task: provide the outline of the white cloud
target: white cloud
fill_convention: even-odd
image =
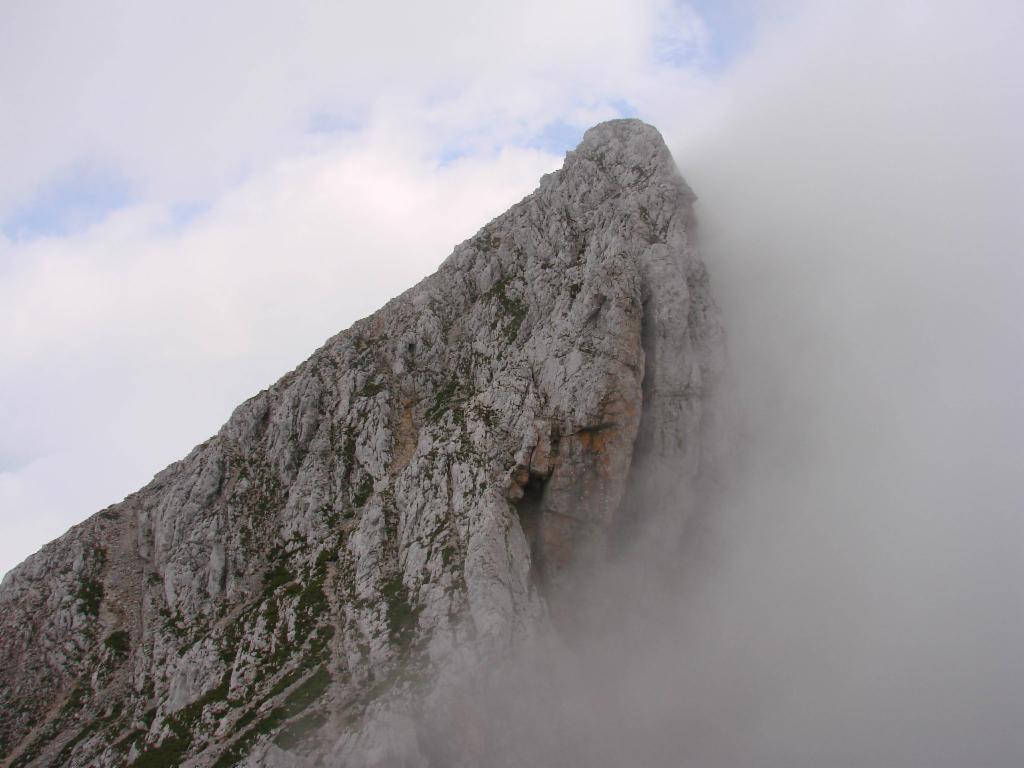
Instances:
[[[46,180],[85,158],[123,172],[145,199],[203,199],[281,156],[306,149],[318,140],[306,130],[317,115],[329,115],[346,124],[380,123],[429,140],[469,133],[492,146],[530,132],[573,109],[629,92],[656,65],[657,46],[681,49],[700,26],[677,13],[673,22],[671,0],[481,3],[465,0],[424,3],[210,3],[49,3],[7,3],[0,12],[0,91],[5,99],[0,125],[0,163],[6,170],[0,186],[0,213],[38,189]]]

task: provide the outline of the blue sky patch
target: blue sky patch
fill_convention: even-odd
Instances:
[[[438,164],[442,167],[447,166],[471,154],[465,146],[459,145],[456,141],[445,145],[438,154]]]
[[[704,63],[705,69],[711,72],[720,72],[724,70],[748,49],[752,40],[756,20],[751,3],[740,0],[689,0],[688,5],[699,15],[708,31],[709,40]]]
[[[200,200],[191,200],[189,201],[179,201],[172,204],[169,208],[169,223],[170,229],[174,232],[179,232],[183,230],[193,222],[197,218],[208,211],[211,207],[209,202]]]
[[[333,134],[356,131],[363,127],[362,121],[350,116],[346,116],[327,111],[321,111],[313,114],[309,119],[306,125],[306,132],[312,134]]]
[[[48,236],[65,236],[82,231],[101,221],[112,212],[133,202],[130,185],[123,177],[116,173],[89,167],[78,167],[59,175],[42,187],[31,200],[6,214],[0,224],[5,235],[12,240],[27,240]]]
[[[561,155],[577,146],[581,140],[585,129],[567,123],[561,120],[557,120],[545,125],[541,132],[527,142],[526,146],[557,155]]]

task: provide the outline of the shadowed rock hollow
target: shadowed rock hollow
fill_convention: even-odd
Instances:
[[[433,712],[450,707],[449,693],[571,612],[581,580],[608,557],[610,544],[639,535],[644,510],[659,509],[657,536],[676,541],[694,503],[699,473],[708,460],[709,398],[718,375],[720,332],[706,272],[692,240],[693,198],[656,129],[635,120],[617,120],[594,127],[537,190],[456,248],[435,274],[330,340],[297,369],[237,408],[221,430],[138,492],[91,517],[8,573],[0,590],[0,752],[6,765],[352,765],[426,766],[437,762],[430,749]],[[469,728],[464,743],[448,744],[445,764],[472,764],[477,746]]]

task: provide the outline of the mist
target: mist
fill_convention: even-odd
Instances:
[[[985,3],[975,6],[920,5],[895,9],[864,24],[860,13],[836,13],[819,22],[845,34],[817,36],[814,61],[784,60],[777,67],[786,84],[755,97],[706,148],[706,163],[693,156],[688,174],[701,195],[705,254],[714,271],[730,340],[737,405],[742,414],[735,473],[712,517],[720,549],[694,575],[702,594],[687,622],[715,653],[708,659],[709,721],[733,725],[708,743],[696,765],[1011,766],[1024,760],[1024,663],[1019,652],[1024,640],[1024,497],[1015,478],[1023,463],[1021,295],[1023,226],[1017,209],[1024,176],[1022,105],[1012,31],[1022,12]]]
[[[731,344],[738,407],[744,416],[735,475],[713,517],[721,547],[707,572],[697,571],[704,599],[688,622],[715,652],[708,660],[710,700],[709,722],[732,721],[732,728],[707,742],[695,765],[1012,766],[1024,760],[1024,682],[1023,495],[1015,478],[1022,464],[1021,248],[1022,100],[1013,83],[1012,15],[985,4],[955,9],[927,6],[881,15],[874,26],[852,26],[814,66],[796,67],[770,104],[753,102],[708,149],[708,164],[695,160],[689,176],[702,195],[706,257],[714,268]]]
[[[700,237],[729,337],[727,448],[716,491],[689,526],[685,548],[673,554],[636,550],[586,578],[589,613],[576,627],[559,627],[490,687],[487,735],[495,745],[494,765],[812,768],[1014,766],[1024,764],[1024,499],[1018,479],[1023,462],[1021,262],[1024,123],[1015,36],[1023,14],[1007,5],[903,4],[889,8],[813,9],[786,23],[722,87],[722,119],[711,131],[678,131],[674,149],[685,176],[699,196]]]

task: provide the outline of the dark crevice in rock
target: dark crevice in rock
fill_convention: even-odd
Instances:
[[[531,581],[539,590],[543,591],[546,583],[545,563],[542,526],[543,522],[543,498],[547,479],[532,472],[522,487],[523,495],[519,500],[514,502],[522,529],[529,545],[531,558],[530,573]]]

